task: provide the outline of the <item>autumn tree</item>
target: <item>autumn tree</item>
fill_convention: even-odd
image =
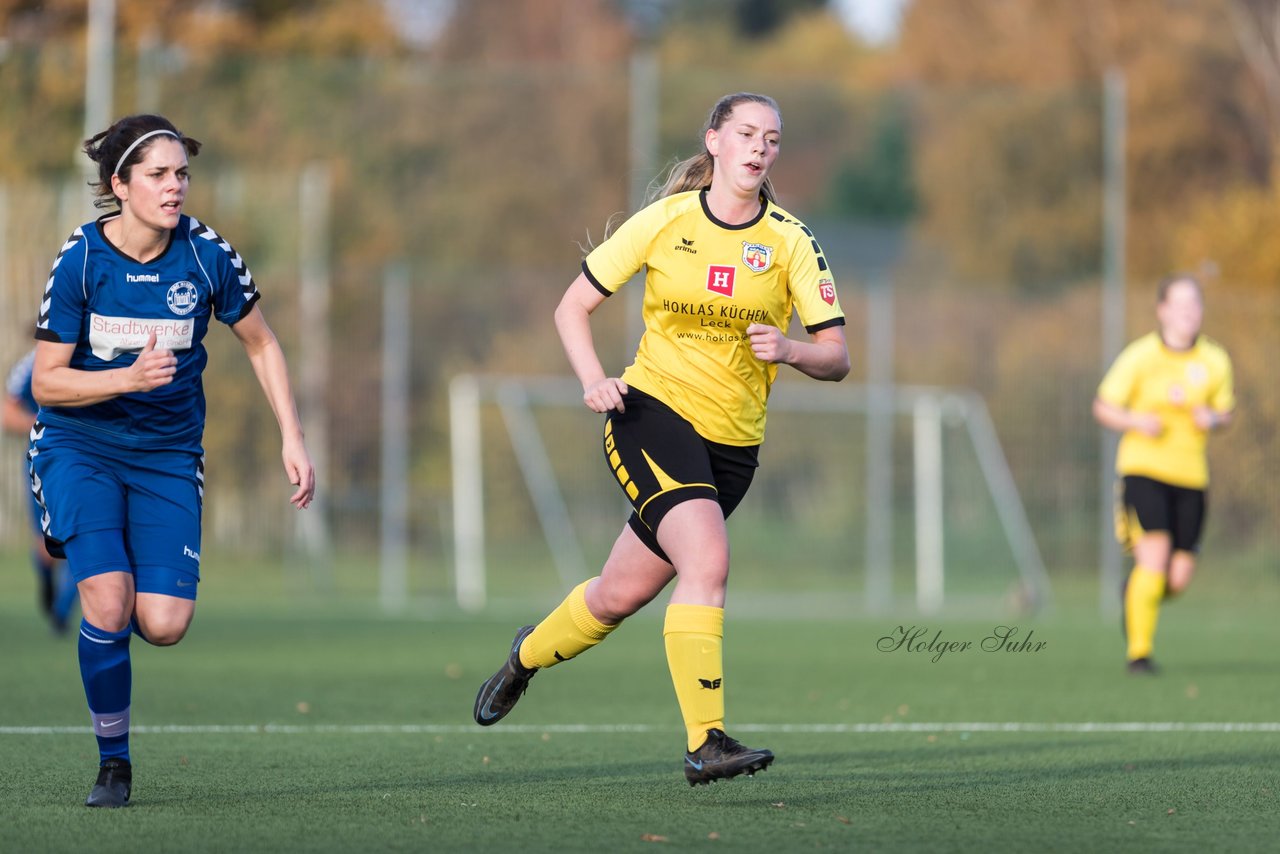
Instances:
[[[1013,281],[1026,288],[1057,279],[1069,281],[1096,270],[1099,249],[1096,187],[1099,181],[1101,85],[1108,68],[1123,70],[1128,84],[1129,263],[1134,275],[1151,276],[1169,267],[1189,203],[1239,182],[1264,183],[1269,176],[1270,152],[1256,85],[1238,48],[1225,7],[1210,0],[1031,0],[1015,3],[987,3],[974,0],[914,0],[902,21],[901,59],[906,77],[940,94],[942,102],[924,113],[919,179],[927,228],[954,252],[960,271],[969,277]],[[961,99],[975,108],[964,115],[967,127],[956,128]]]

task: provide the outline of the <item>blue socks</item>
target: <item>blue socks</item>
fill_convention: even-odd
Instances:
[[[81,674],[102,761],[113,758],[129,760],[128,738],[131,696],[131,669],[129,642],[132,630],[128,627],[118,632],[107,632],[81,620],[78,648]]]

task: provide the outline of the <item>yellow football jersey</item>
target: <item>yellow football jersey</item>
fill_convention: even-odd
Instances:
[[[1124,433],[1119,444],[1116,473],[1149,477],[1173,485],[1202,490],[1209,480],[1206,452],[1207,432],[1196,426],[1192,412],[1199,407],[1208,407],[1222,414],[1235,408],[1231,362],[1224,348],[1202,334],[1187,351],[1174,351],[1165,346],[1158,332],[1153,332],[1129,344],[1117,358],[1101,382],[1096,395],[1103,401],[1139,413],[1153,413],[1161,417],[1165,429],[1155,438],[1133,430]]]
[[[757,322],[787,330],[794,307],[809,333],[845,323],[831,273],[812,231],[776,205],[765,203],[758,218],[737,226],[718,221],[706,206],[705,191],[691,191],[662,198],[634,215],[583,260],[584,274],[605,296],[614,293],[643,267],[647,267],[643,312],[645,330],[634,362],[622,375],[623,381],[662,400],[690,422],[702,437],[719,443],[739,446],[758,445],[764,438],[767,398],[778,367],[761,361],[752,353],[746,327]]]

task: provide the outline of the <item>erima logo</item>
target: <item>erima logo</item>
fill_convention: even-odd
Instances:
[[[694,241],[689,239],[681,238],[681,244],[676,245],[672,248],[677,251],[681,251],[693,254],[697,254],[697,250],[692,248]]]
[[[703,688],[710,690],[720,689],[722,681],[721,677],[713,680],[700,679],[698,680]]]
[[[194,559],[198,564],[200,560],[200,555],[198,552],[191,550],[188,546],[184,545],[183,550],[184,556]]]
[[[557,650],[552,652],[556,660],[562,662],[569,660],[564,657]]]

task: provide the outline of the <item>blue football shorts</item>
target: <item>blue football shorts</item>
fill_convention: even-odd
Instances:
[[[67,554],[64,544],[83,534],[82,544],[93,543],[93,549],[71,548],[67,566],[76,582],[107,571],[128,571],[133,573],[136,591],[195,599],[199,575],[203,486],[203,457],[195,452],[158,449],[131,450],[107,445],[89,436],[52,425],[37,423],[28,452],[33,492],[42,509],[42,530],[52,555]],[[120,537],[98,535],[119,530]]]
[[[43,536],[42,519],[44,511],[33,489],[29,488],[26,490],[29,508],[30,520],[33,529],[36,536]]]

